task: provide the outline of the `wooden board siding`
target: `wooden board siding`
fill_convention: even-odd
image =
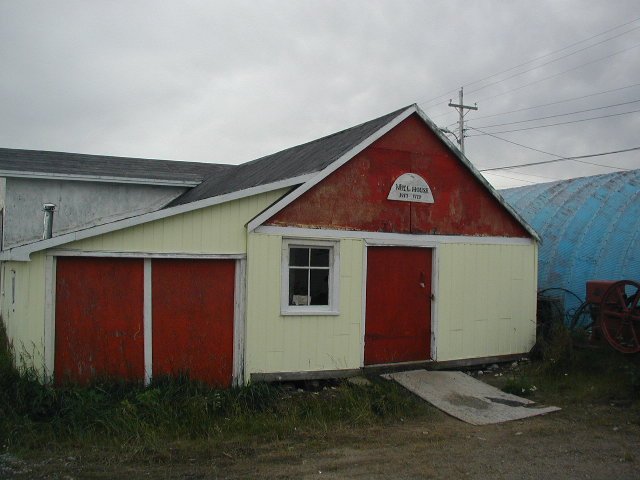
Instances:
[[[363,269],[363,241],[355,239],[344,239],[340,241],[340,315],[281,316],[280,312],[282,237],[278,235],[254,234],[249,235],[247,262],[247,291],[251,293],[248,297],[246,331],[246,368],[247,378],[251,373],[266,372],[289,372],[348,369],[359,368],[361,364]]]
[[[131,251],[175,253],[246,253],[246,223],[285,194],[290,189],[280,189],[197,210],[113,232],[68,244],[64,248],[84,250]]]
[[[313,188],[268,220],[265,225],[402,233],[512,237],[530,238],[529,234],[473,175],[423,123],[417,116],[413,115],[404,121]],[[432,190],[435,202],[431,204],[386,200],[392,186],[398,176],[410,172],[420,175],[426,180]]]
[[[55,364],[54,376],[57,384],[69,382],[84,384],[94,378],[107,377],[130,381],[142,380],[144,375],[143,328],[143,261],[138,259],[91,258],[66,257],[57,259],[56,299]]]
[[[159,375],[187,373],[190,378],[223,387],[231,386],[233,366],[235,260],[209,260],[153,259],[152,266],[153,369],[153,376]]]
[[[32,254],[30,262],[2,262],[2,317],[15,352],[17,361],[23,360],[40,372],[50,374],[51,371],[45,372],[45,327],[44,323],[45,313],[45,275],[46,257],[43,251]]]
[[[431,302],[432,250],[427,248],[385,247],[368,247],[367,252],[366,314],[365,327],[364,364],[391,363],[426,360],[430,359],[431,329]]]
[[[438,249],[438,290],[436,294],[437,310],[437,322],[435,333],[437,360],[441,361],[528,352],[535,342],[537,270],[537,246],[501,245],[442,244]]]

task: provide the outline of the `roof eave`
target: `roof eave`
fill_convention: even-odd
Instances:
[[[13,170],[0,170],[0,177],[17,178],[31,178],[45,180],[63,180],[93,182],[113,183],[130,184],[143,184],[159,186],[194,187],[200,184],[202,180],[177,180],[113,176],[87,175],[66,174],[49,172],[19,171]]]
[[[116,221],[83,229],[31,243],[11,248],[0,253],[0,261],[30,261],[30,254],[57,247],[61,245],[89,238],[153,221],[203,208],[212,206],[271,191],[303,184],[309,180],[309,175],[296,177],[254,187],[171,207]]]

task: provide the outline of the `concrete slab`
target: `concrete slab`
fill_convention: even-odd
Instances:
[[[498,423],[544,414],[560,410],[560,408],[551,406],[547,407],[538,405],[533,401],[503,392],[496,388],[477,380],[462,372],[414,370],[410,371],[386,374],[382,377],[396,382],[448,414],[473,425],[482,425]]]

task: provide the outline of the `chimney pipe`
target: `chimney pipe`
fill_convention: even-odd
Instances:
[[[55,204],[45,203],[43,206],[44,216],[44,220],[43,239],[50,239],[53,235],[53,217],[56,206]]]

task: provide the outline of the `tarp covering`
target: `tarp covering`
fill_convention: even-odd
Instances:
[[[540,290],[560,286],[574,292],[584,300],[586,280],[615,280],[628,279],[640,281],[640,170],[634,170],[508,189],[499,192],[538,233],[543,238],[539,250],[539,263],[538,286]],[[575,308],[576,298],[565,297],[565,308]]]

